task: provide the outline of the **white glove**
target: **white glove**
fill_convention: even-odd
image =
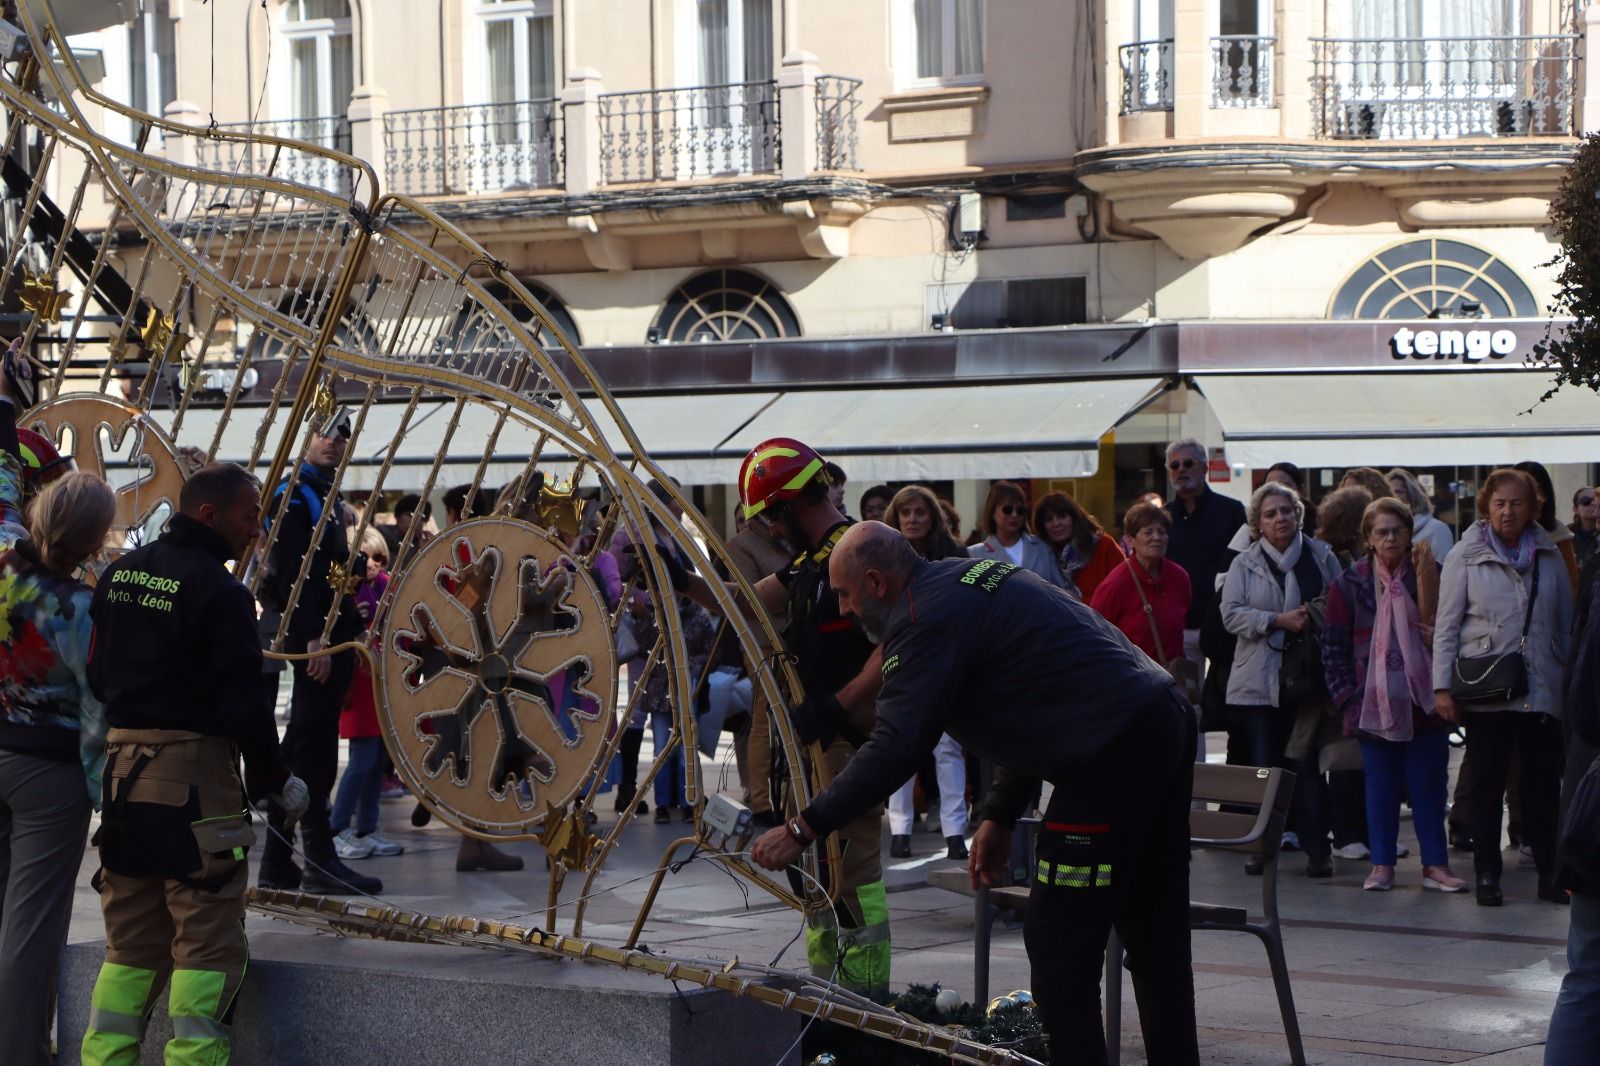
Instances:
[[[269,796],[269,801],[279,806],[285,813],[290,823],[297,822],[307,811],[310,799],[309,788],[303,780],[291,774],[286,780],[279,792]]]

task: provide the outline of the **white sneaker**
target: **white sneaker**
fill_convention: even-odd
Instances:
[[[1410,852],[1408,847],[1402,844],[1397,845],[1396,852],[1397,857],[1402,858],[1409,856]]]
[[[375,857],[388,857],[400,855],[405,851],[404,846],[391,841],[381,835],[381,831],[375,831],[360,840],[367,842],[372,842],[371,854]]]
[[[1282,836],[1281,846],[1281,850],[1286,851],[1296,851],[1300,850],[1300,843],[1296,832],[1292,831],[1285,831]]]
[[[367,858],[374,853],[375,844],[371,836],[365,837],[357,837],[352,829],[348,828],[339,833],[334,840],[336,854],[342,860],[351,860]]]
[[[1332,849],[1332,854],[1340,858],[1350,860],[1366,860],[1370,855],[1369,849],[1364,843],[1357,841],[1346,845]]]

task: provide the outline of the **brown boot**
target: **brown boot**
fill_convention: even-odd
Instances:
[[[524,867],[524,860],[520,857],[500,850],[487,842],[463,836],[458,851],[456,866],[457,872],[490,871],[521,871]]]

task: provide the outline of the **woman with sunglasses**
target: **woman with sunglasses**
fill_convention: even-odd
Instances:
[[[980,521],[987,534],[984,540],[969,549],[969,556],[1007,562],[1029,570],[1057,586],[1077,592],[1063,576],[1054,553],[1046,542],[1030,531],[1027,502],[1021,487],[1014,482],[1002,480],[993,483],[986,499]]]

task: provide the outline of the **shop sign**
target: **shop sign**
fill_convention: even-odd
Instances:
[[[1396,360],[1442,361],[1458,359],[1472,364],[1487,359],[1500,360],[1514,353],[1518,347],[1517,335],[1512,329],[1422,329],[1402,328],[1394,332],[1390,340],[1391,355]]]
[[[1209,451],[1207,470],[1209,483],[1226,483],[1231,480],[1229,467],[1223,447],[1211,447]]]

